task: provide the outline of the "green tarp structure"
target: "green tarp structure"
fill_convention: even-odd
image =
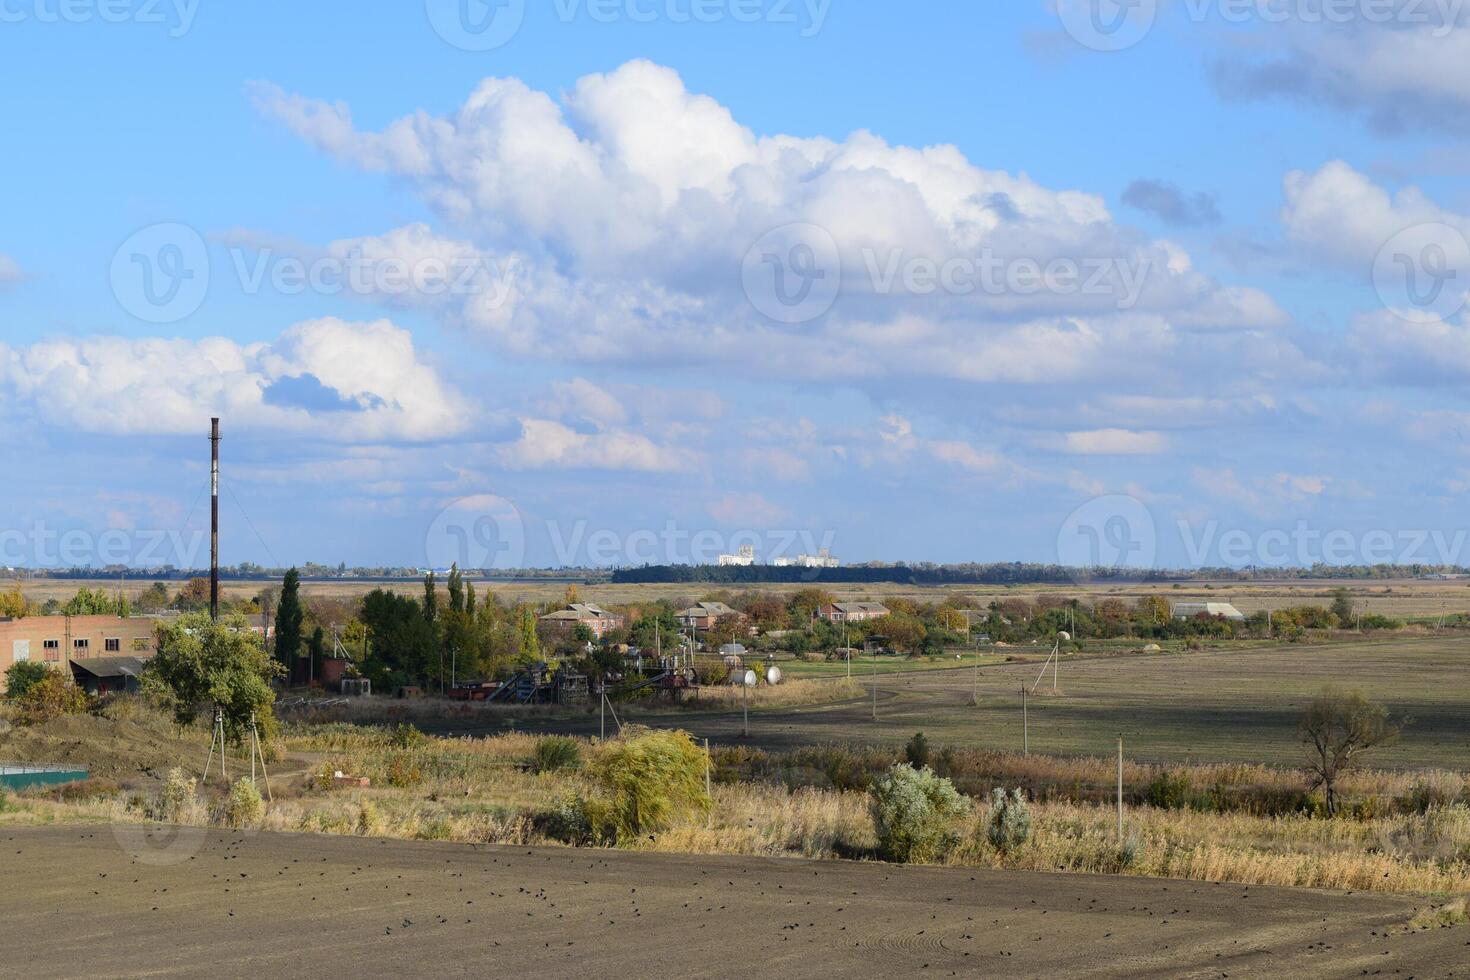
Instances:
[[[60,785],[86,779],[89,772],[85,769],[51,766],[12,765],[0,764],[0,787],[16,791],[38,786]]]

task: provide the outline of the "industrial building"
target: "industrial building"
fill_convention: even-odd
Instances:
[[[71,663],[103,659],[130,658],[149,659],[157,652],[156,620],[144,617],[121,617],[109,615],[65,616],[67,615],[0,619],[0,691],[5,687],[4,674],[15,662],[32,661],[44,662],[55,669],[71,671]]]

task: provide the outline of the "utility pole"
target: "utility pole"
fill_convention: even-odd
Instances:
[[[875,723],[878,719],[877,714],[877,698],[878,676],[876,656],[870,654],[873,669],[872,692],[872,719]],[[865,641],[865,653],[869,653],[869,644]]]
[[[1023,711],[1023,754],[1029,757],[1029,721],[1027,699],[1027,690],[1023,685],[1021,692]]]
[[[210,612],[212,621],[217,621],[219,612],[219,568],[218,543],[219,521],[219,462],[220,418],[212,418],[210,439],[211,447],[211,560],[210,583]]]
[[[750,686],[749,680],[752,672],[747,669],[742,677],[743,705],[743,737],[748,739],[750,734],[749,729],[748,698]]]

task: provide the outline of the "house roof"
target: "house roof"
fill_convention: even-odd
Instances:
[[[542,616],[541,620],[568,621],[582,622],[587,620],[613,618],[615,615],[594,604],[586,603],[576,603],[565,609]]]
[[[111,657],[69,661],[73,670],[82,672],[98,678],[103,678],[124,676],[140,678],[147,664],[143,659],[135,657]]]
[[[682,611],[680,615],[686,617],[737,615],[736,611],[723,602],[700,602]]]
[[[851,603],[834,603],[833,608],[845,614],[860,613],[871,613],[879,615],[887,615],[890,611],[884,604],[875,602],[853,602]]]

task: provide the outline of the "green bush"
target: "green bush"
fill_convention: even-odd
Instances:
[[[1007,852],[1023,846],[1030,838],[1032,830],[1032,819],[1028,804],[1019,789],[1012,789],[1008,795],[1004,789],[996,788],[992,794],[987,830],[987,836],[990,842],[998,851]]]
[[[428,737],[411,724],[398,724],[389,736],[390,743],[394,748],[405,749],[411,749],[424,744]]]
[[[563,736],[549,736],[538,740],[534,752],[533,767],[536,773],[549,773],[580,768],[582,761],[581,745],[575,739]]]
[[[264,817],[264,803],[254,782],[247,778],[241,778],[232,786],[226,808],[226,816],[230,826],[238,828],[258,824]]]
[[[537,814],[533,822],[539,832],[552,839],[574,846],[584,846],[599,843],[594,821],[598,815],[593,812],[587,800],[573,793],[562,797],[548,809]]]
[[[967,803],[949,780],[939,777],[930,768],[917,769],[907,764],[897,764],[870,790],[871,810],[880,849],[884,857],[895,862],[940,860],[957,841],[953,829],[955,822],[967,812]]]
[[[21,661],[12,665],[6,672],[6,696],[13,699],[18,699],[24,696],[32,685],[44,679],[49,673],[49,669],[44,663],[36,661]]]
[[[905,756],[910,766],[916,769],[921,769],[929,766],[930,756],[930,750],[927,737],[920,731],[914,735],[905,746]]]
[[[1149,784],[1147,795],[1149,804],[1155,808],[1174,810],[1184,809],[1189,803],[1193,786],[1188,775],[1185,771],[1162,772]]]
[[[587,801],[589,816],[595,820],[594,831],[600,838],[621,843],[667,828],[679,814],[707,812],[712,804],[705,790],[707,755],[685,731],[630,730],[623,738],[599,747],[586,770],[600,791],[603,799]]]

